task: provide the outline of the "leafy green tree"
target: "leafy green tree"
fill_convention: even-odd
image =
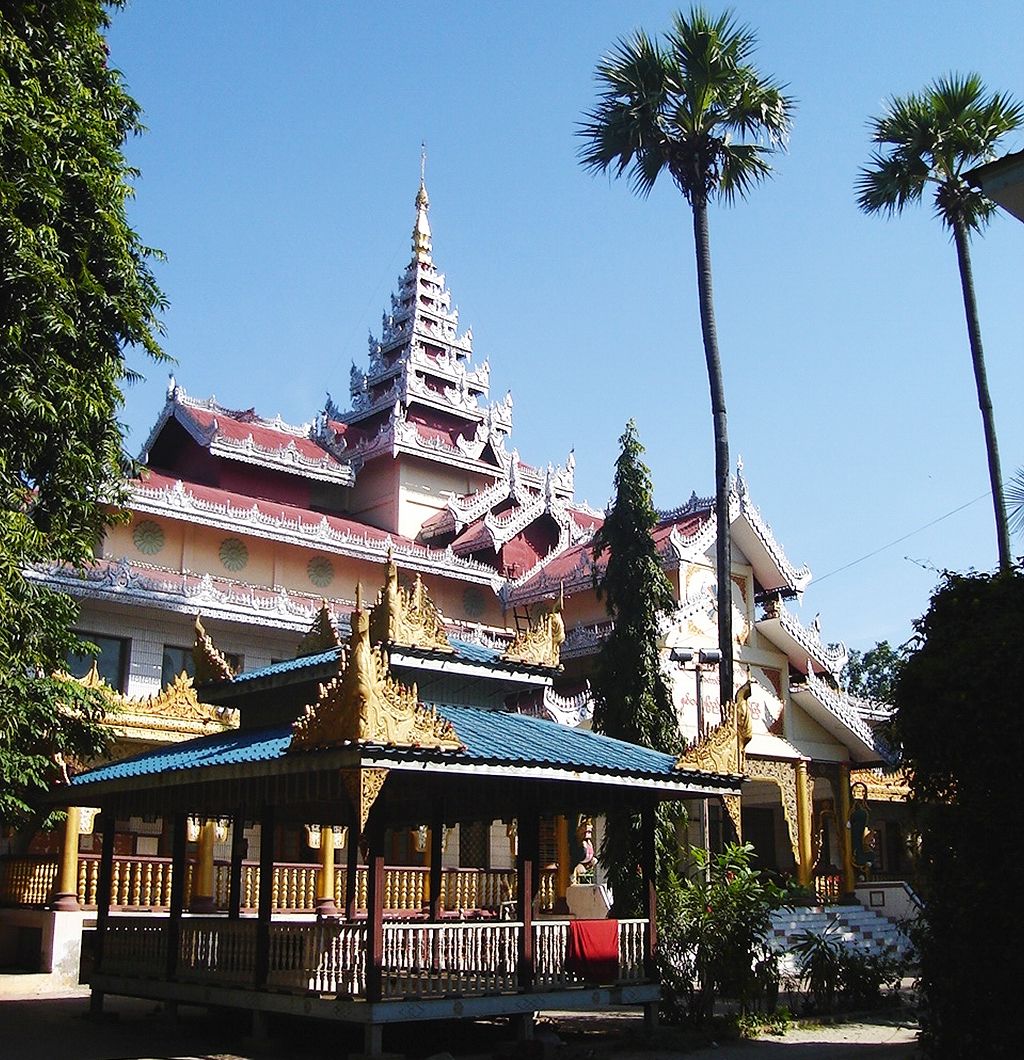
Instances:
[[[994,509],[1000,570],[1010,570],[1011,556],[994,416],[988,386],[969,247],[969,233],[982,231],[997,207],[967,181],[965,171],[994,157],[1001,138],[1024,124],[1024,107],[1007,94],[988,93],[979,75],[950,75],[934,82],[921,93],[890,99],[885,115],[870,120],[873,142],[881,147],[872,153],[870,166],[862,169],[856,184],[858,206],[866,212],[900,213],[906,204],[920,201],[927,186],[932,185],[935,213],[952,234],[957,253],[978,402],[981,411]]]
[[[672,588],[664,572],[651,533],[658,520],[653,506],[650,473],[641,459],[644,450],[631,419],[620,439],[621,452],[616,462],[613,503],[593,541],[595,562],[607,553],[607,564],[597,583],[597,594],[604,602],[614,624],[599,653],[593,683],[595,702],[593,725],[595,731],[672,754],[681,753],[682,745],[675,709],[661,670],[659,651],[659,621],[676,606]],[[606,819],[600,855],[614,893],[616,911],[621,915],[639,915],[644,905],[640,880],[641,848],[639,819],[625,815],[611,815]],[[670,884],[678,852],[673,813],[669,807],[660,812],[656,843],[660,880]]]
[[[694,849],[694,872],[671,895],[663,913],[665,924],[659,941],[663,986],[662,1008],[671,1022],[701,1022],[712,1018],[716,996],[738,999],[744,1013],[761,1006],[773,1009],[779,984],[778,957],[771,946],[772,913],[786,903],[786,893],[754,867],[755,852],[752,845],[729,844],[720,855]]]
[[[730,466],[725,395],[714,308],[708,215],[708,203],[719,197],[729,202],[744,196],[771,173],[768,156],[787,141],[793,102],[774,81],[761,75],[750,63],[757,37],[728,13],[713,18],[697,6],[687,16],[677,12],[663,45],[640,30],[622,41],[599,64],[595,73],[601,90],[599,101],[578,132],[585,142],[580,154],[581,163],[593,172],[628,173],[637,194],[648,196],[662,172],[669,174],[691,207],[696,256],[699,311],[710,390],[714,435],[718,587],[717,602],[719,643],[722,651],[720,691],[723,705],[734,697],[730,528],[728,507]]]
[[[853,649],[849,651],[848,660],[840,676],[840,682],[852,694],[881,703],[891,703],[893,691],[902,661],[900,653],[889,644],[887,639],[876,643],[874,647],[863,652]]]
[[[915,623],[916,639],[896,683],[894,731],[907,770],[920,841],[918,875],[924,901],[923,928],[917,940],[921,969],[923,1043],[929,1056],[942,1057],[1006,1057],[1019,1055],[1019,1032],[1007,1014],[1015,1011],[1024,964],[1017,905],[1007,898],[1024,890],[1024,863],[1020,842],[1020,765],[1024,752],[1020,721],[1019,690],[1024,682],[1024,653],[1020,652],[1024,622],[1024,570],[1015,568],[995,574],[947,575],[932,597],[928,613]]]
[[[164,302],[147,264],[148,251],[128,224],[124,210],[135,174],[121,152],[126,136],[139,130],[139,107],[124,90],[120,73],[107,65],[107,14],[100,0],[11,1],[0,6],[0,395],[0,725],[0,817],[16,820],[73,759],[96,755],[104,743],[99,700],[71,681],[54,676],[79,641],[70,631],[77,614],[73,601],[44,587],[33,574],[38,565],[87,563],[119,499],[126,465],[118,419],[122,384],[134,377],[125,360],[125,348],[135,346],[160,359],[157,314]]]

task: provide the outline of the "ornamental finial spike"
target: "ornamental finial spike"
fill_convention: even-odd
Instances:
[[[425,169],[426,151],[425,142],[421,146],[421,176],[416,201],[417,214],[412,237],[412,247],[415,259],[427,262],[431,261],[431,233],[427,213],[430,205],[425,185]]]

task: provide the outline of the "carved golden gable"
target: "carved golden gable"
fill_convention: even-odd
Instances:
[[[197,615],[195,625],[195,642],[193,648],[193,656],[195,667],[195,682],[199,685],[222,683],[229,681],[234,677],[234,670],[213,643],[202,624],[201,616]]]
[[[752,736],[752,725],[748,702],[751,692],[751,684],[749,680],[737,692],[735,703],[726,707],[721,722],[692,744],[680,755],[676,763],[676,769],[690,768],[708,772],[731,774],[743,774],[747,771],[745,749]]]
[[[559,598],[551,603],[528,628],[517,633],[511,644],[501,657],[507,660],[533,665],[556,667],[560,666],[560,647],[565,639],[565,627],[561,612],[564,600],[560,591]]]
[[[399,584],[396,564],[389,553],[387,562],[386,579],[370,615],[370,637],[373,642],[434,649],[449,652],[453,650],[448,642],[445,626],[440,613],[430,598],[418,574],[411,589],[404,589]]]
[[[294,723],[290,749],[303,750],[330,747],[354,742],[406,746],[429,746],[455,749],[462,746],[452,725],[434,710],[419,704],[416,686],[407,687],[390,676],[387,654],[381,645],[370,646],[370,617],[360,608],[352,613],[352,631],[348,656],[341,674],[320,686],[317,701],[307,706],[304,716]]]

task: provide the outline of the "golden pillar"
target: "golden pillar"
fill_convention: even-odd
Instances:
[[[216,840],[217,822],[211,819],[201,823],[198,839],[198,855],[193,877],[189,911],[195,913],[211,913],[215,911],[214,888],[214,851]]]
[[[329,825],[321,825],[320,832],[320,872],[318,880],[316,907],[317,914],[321,916],[330,916],[337,915],[338,911],[335,903],[335,852],[333,827]]]
[[[838,832],[841,849],[842,875],[842,894],[852,895],[856,887],[856,878],[853,860],[850,824],[851,805],[850,798],[850,768],[848,763],[839,763],[839,790],[838,794],[839,812]]]
[[[78,866],[80,815],[79,807],[72,806],[67,808],[57,884],[52,903],[52,909],[60,911],[76,911],[80,908],[78,897]]]
[[[796,765],[797,825],[799,858],[797,868],[797,882],[804,887],[812,885],[813,860],[811,794],[807,763],[799,760]]]

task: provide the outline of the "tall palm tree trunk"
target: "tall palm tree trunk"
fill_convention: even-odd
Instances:
[[[707,205],[706,197],[695,195],[692,204],[700,317],[711,398],[715,451],[715,489],[718,637],[721,653],[720,672],[720,702],[723,706],[733,699],[733,655],[730,522],[729,517],[729,477],[730,467],[726,408],[714,310]]]
[[[994,507],[1000,571],[1010,571],[1011,562],[1009,536],[993,410],[988,386],[970,256],[967,229],[961,221],[955,220],[953,226],[954,237],[958,258],[962,290],[979,405],[982,416],[992,497]]]

